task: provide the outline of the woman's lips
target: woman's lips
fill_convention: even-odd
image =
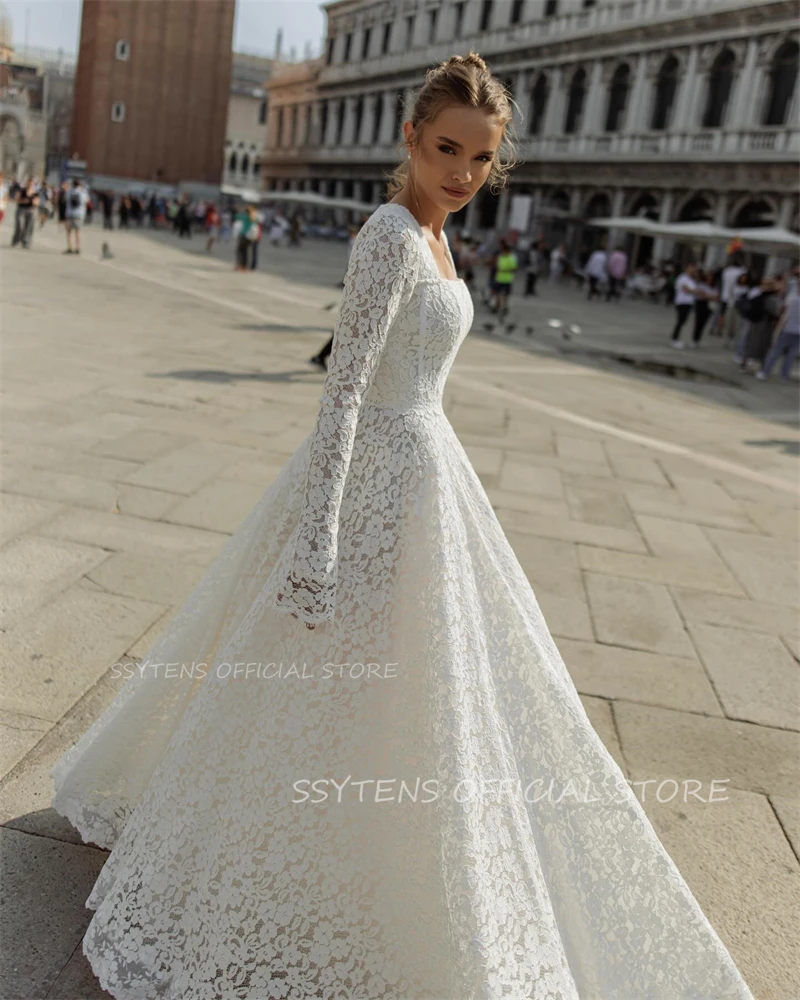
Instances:
[[[442,187],[445,191],[454,197],[464,197],[467,192],[459,189],[452,188],[446,187]]]

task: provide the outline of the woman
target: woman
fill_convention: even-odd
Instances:
[[[680,338],[682,329],[694,308],[698,293],[696,278],[697,271],[694,263],[687,263],[675,281],[674,298],[674,303],[676,311],[676,320],[672,335],[671,347],[681,349],[685,346]]]
[[[716,300],[718,296],[712,284],[711,276],[708,271],[698,270],[695,281],[696,288],[694,305],[695,319],[693,334],[688,346],[697,349],[712,311],[711,302]]]
[[[250,251],[252,243],[249,237],[249,232],[253,223],[249,207],[243,206],[236,215],[234,229],[236,242],[235,259],[235,271],[245,271],[249,269]]]
[[[431,67],[402,133],[410,155],[391,178],[390,199],[371,215],[354,245],[316,425],[233,537],[151,652],[147,665],[185,664],[181,681],[149,670],[128,680],[105,713],[55,767],[55,808],[72,819],[84,837],[113,849],[86,904],[95,910],[82,947],[105,989],[115,997],[250,1000],[335,998],[374,1000],[470,1000],[521,997],[538,1000],[753,999],[738,971],[660,842],[623,774],[592,727],[522,570],[441,404],[447,372],[474,319],[473,302],[450,257],[443,224],[488,182],[505,183],[511,100],[476,53]],[[515,780],[586,784],[592,778],[596,800],[508,794]],[[198,658],[210,668],[201,678],[187,671]]]

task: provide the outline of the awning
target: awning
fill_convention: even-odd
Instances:
[[[314,192],[286,191],[269,191],[241,188],[224,184],[221,188],[222,193],[240,198],[245,201],[256,203],[273,202],[287,202],[331,208],[339,208],[371,213],[378,207],[378,203],[369,203],[350,199],[331,197]]]
[[[657,222],[641,217],[610,217],[589,219],[589,225],[667,239],[679,242],[690,242],[726,245],[736,239],[740,240],[745,248],[756,251],[766,251],[800,253],[800,235],[782,227],[762,227],[737,229],[719,226],[707,221],[668,223]]]

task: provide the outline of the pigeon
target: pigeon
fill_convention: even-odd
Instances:
[[[102,250],[101,259],[106,260],[114,259],[110,247],[107,241],[102,244]]]

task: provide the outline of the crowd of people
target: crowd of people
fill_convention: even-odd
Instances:
[[[542,237],[534,240],[526,236],[481,242],[456,232],[450,243],[459,276],[473,289],[478,264],[486,267],[487,279],[481,294],[489,308],[503,318],[507,316],[509,297],[517,273],[525,274],[522,296],[536,295],[538,278],[544,274],[552,285],[571,281],[586,289],[587,299],[617,300],[641,297],[675,306],[676,318],[670,343],[675,349],[698,348],[705,332],[722,339],[723,346],[732,347],[734,364],[761,379],[768,378],[779,359],[781,379],[788,380],[800,350],[800,324],[798,320],[798,269],[764,278],[746,267],[742,252],[733,252],[724,266],[712,271],[688,262],[682,267],[670,261],[658,265],[651,263],[631,269],[628,255],[622,246],[615,246],[610,252],[602,245],[582,255],[579,263],[570,263],[564,243],[551,248]],[[681,332],[692,317],[690,340],[684,342]]]
[[[570,262],[565,244],[550,247],[542,236],[535,238],[522,234],[479,240],[457,231],[449,241],[457,272],[473,293],[479,290],[488,308],[505,321],[517,274],[524,275],[522,297],[535,296],[541,275],[551,284],[573,282],[586,290],[587,299],[619,300],[639,297],[674,305],[676,316],[670,343],[675,349],[698,348],[706,331],[733,349],[733,360],[742,370],[766,380],[780,359],[780,378],[787,380],[800,353],[800,322],[798,318],[798,270],[763,278],[748,269],[740,251],[732,253],[725,265],[713,272],[687,262],[682,268],[671,262],[631,267],[623,246],[615,246],[610,252],[602,245]],[[187,196],[168,198],[156,193],[121,194],[106,190],[89,191],[80,179],[67,180],[56,186],[31,178],[8,185],[0,173],[0,223],[12,204],[14,209],[12,245],[30,249],[37,220],[40,228],[52,217],[65,227],[68,254],[79,254],[81,227],[91,222],[94,209],[101,210],[104,230],[138,227],[170,228],[181,238],[190,238],[193,230],[205,234],[208,253],[217,241],[234,242],[235,270],[244,272],[257,270],[260,241],[266,232],[271,245],[299,247],[306,227],[299,211],[287,219],[278,208],[243,205],[233,210]],[[324,367],[331,348],[328,344],[310,360]],[[482,266],[486,272],[486,282],[478,289],[478,271]],[[350,226],[349,247],[360,226]],[[683,341],[683,329],[692,329],[689,339]]]
[[[793,365],[800,353],[800,267],[794,266],[790,272],[763,278],[747,268],[741,254],[733,253],[724,267],[713,273],[688,262],[681,270],[675,282],[674,304],[677,315],[671,342],[673,347],[684,348],[681,332],[690,315],[695,314],[694,329],[688,346],[697,347],[709,320],[711,334],[722,338],[725,345],[733,348],[733,359],[742,371],[753,373],[759,379],[768,379],[777,361],[781,360],[780,376],[784,381],[790,378]]]

